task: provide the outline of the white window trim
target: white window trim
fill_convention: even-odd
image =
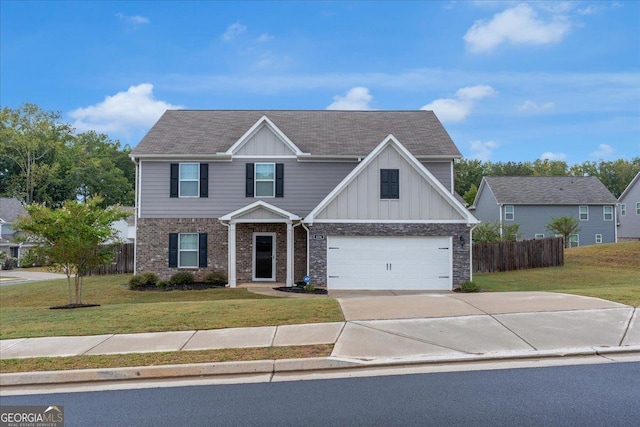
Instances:
[[[613,221],[613,216],[614,218],[613,211],[613,206],[603,206],[603,220],[606,221]],[[607,218],[607,207],[610,211],[609,212],[610,218]]]
[[[179,163],[178,178],[178,198],[199,198],[200,194],[200,163]],[[196,165],[198,175],[196,179],[187,179],[183,180],[181,175],[182,165]],[[184,181],[191,182],[196,181],[197,187],[196,195],[193,196],[189,195],[182,195],[182,182]]]
[[[515,210],[514,205],[505,205],[504,208],[504,220],[507,221],[514,221],[515,219]],[[511,215],[511,218],[508,218],[509,213]],[[510,213],[508,208],[511,208],[511,210]]]
[[[622,216],[626,216],[626,205],[627,204],[623,203],[620,205],[621,215]]]
[[[534,235],[534,238],[537,239],[544,238],[545,236],[545,235],[541,233],[538,233]]]
[[[263,162],[259,163],[254,163],[254,196],[257,198],[275,198],[276,176],[276,163],[268,163]],[[257,176],[257,171],[258,165],[273,165],[273,180],[263,180],[265,179],[259,180]],[[257,182],[268,182],[272,181],[272,195],[268,196],[257,195]]]
[[[578,247],[580,246],[579,239],[579,234],[572,234],[570,235],[569,236],[569,246],[570,248],[574,247]],[[576,246],[574,246],[573,247],[572,242],[576,244]],[[575,235],[575,240],[572,240],[572,236],[573,238]]]
[[[588,221],[589,219],[589,206],[587,205],[583,205],[579,206],[579,220],[582,221]],[[584,220],[582,217],[582,208],[586,208],[586,217]]]
[[[598,244],[602,243],[602,234],[595,234],[595,243]]]
[[[636,205],[636,215],[640,215],[640,202],[637,202]]]
[[[178,255],[177,253],[178,260],[178,268],[188,268],[195,269],[199,268],[199,233],[178,233]],[[181,235],[197,235],[197,244],[195,250],[191,249],[181,249]],[[187,266],[181,265],[181,255],[180,257],[182,251],[189,252],[196,252],[196,262],[194,266]]]

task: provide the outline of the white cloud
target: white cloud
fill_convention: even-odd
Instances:
[[[354,87],[347,92],[346,96],[337,95],[333,97],[334,101],[327,108],[327,110],[370,110],[371,108],[369,104],[373,100],[373,96],[369,93],[369,89],[365,87]]]
[[[540,160],[554,160],[561,161],[566,159],[566,155],[567,154],[563,153],[545,152],[540,156]]]
[[[230,41],[235,38],[246,32],[247,28],[247,27],[243,25],[238,22],[235,23],[230,25],[222,35],[222,39],[225,41]]]
[[[591,158],[601,159],[605,159],[609,158],[613,156],[615,152],[615,149],[611,146],[607,144],[599,144],[598,149],[590,153]]]
[[[121,13],[116,14],[116,16],[121,20],[129,24],[138,25],[145,24],[149,24],[150,20],[146,17],[137,15],[133,16],[128,16]]]
[[[273,39],[275,37],[267,33],[262,33],[256,40],[256,42],[261,43],[267,42]]]
[[[547,44],[560,42],[570,30],[571,26],[567,18],[559,14],[555,14],[548,23],[538,19],[536,11],[529,5],[523,3],[494,15],[491,21],[477,20],[465,35],[464,39],[470,51],[476,53],[491,52],[502,43],[523,44]]]
[[[132,86],[125,92],[119,92],[112,96],[107,96],[103,102],[83,108],[79,108],[70,112],[69,115],[74,119],[73,126],[80,131],[94,130],[100,132],[128,135],[138,130],[152,126],[167,109],[179,109],[183,107],[154,99],[153,94],[153,85],[149,83],[144,83],[137,86]]]
[[[456,99],[450,98],[437,99],[422,107],[421,110],[432,110],[442,122],[456,122],[464,120],[469,115],[477,100],[494,95],[497,93],[492,87],[484,85],[478,85],[476,86],[466,87],[459,89],[456,93]]]
[[[541,104],[531,100],[527,100],[522,104],[515,107],[520,111],[526,112],[527,111],[531,111],[535,112],[549,110],[553,109],[555,107],[555,103],[551,102],[541,103]]]
[[[492,141],[485,142],[477,141],[473,141],[470,143],[471,157],[483,161],[489,161],[493,153],[494,149],[498,148],[498,144]]]

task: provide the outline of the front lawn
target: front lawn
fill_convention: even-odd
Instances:
[[[343,321],[344,317],[337,301],[331,298],[275,298],[255,294],[243,289],[212,289],[188,291],[131,291],[124,285],[131,276],[127,275],[87,277],[83,289],[83,302],[102,304],[98,307],[67,310],[52,310],[48,307],[69,303],[66,280],[57,280],[0,287],[0,339],[51,336],[66,336],[211,329],[221,328],[280,325]]]
[[[565,250],[565,266],[493,273],[474,274],[474,280],[483,290],[496,292],[513,291],[549,291],[597,297],[634,306],[640,306],[640,242],[594,245]]]

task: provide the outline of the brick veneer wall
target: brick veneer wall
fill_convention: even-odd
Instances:
[[[188,271],[193,273],[197,280],[202,280],[209,271],[221,271],[228,275],[228,228],[220,223],[218,219],[206,218],[182,218],[178,219],[140,218],[137,224],[136,255],[136,273],[153,272],[163,279],[167,279],[179,271]],[[236,274],[238,283],[252,282],[252,249],[254,232],[276,232],[276,282],[286,282],[286,224],[248,224],[242,223],[236,225]],[[168,268],[168,253],[169,233],[208,233],[207,268]],[[294,233],[294,281],[299,281],[306,273],[306,231],[300,227],[296,227]]]
[[[346,236],[437,236],[441,237],[448,236],[453,237],[453,288],[470,279],[470,228],[465,224],[387,224],[379,223],[371,224],[315,223],[311,228],[311,234],[325,234],[325,240],[310,240],[310,275],[314,284],[326,286],[327,277],[327,236],[331,235]],[[464,247],[460,244],[459,236],[464,236],[465,242]]]

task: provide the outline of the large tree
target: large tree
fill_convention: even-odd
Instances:
[[[113,222],[125,218],[130,214],[118,208],[101,208],[101,198],[93,198],[84,203],[77,201],[66,201],[61,208],[53,209],[40,204],[33,204],[25,208],[29,215],[18,219],[14,224],[16,229],[25,233],[27,238],[40,244],[36,251],[51,262],[62,267],[67,276],[69,296],[69,307],[82,306],[82,291],[83,277],[93,268],[111,262],[112,254],[107,243],[116,239],[116,231],[112,226]],[[74,276],[73,287],[71,281],[72,274]]]

